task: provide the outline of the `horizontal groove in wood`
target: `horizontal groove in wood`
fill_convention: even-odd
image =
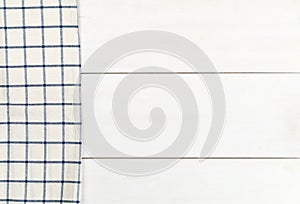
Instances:
[[[206,157],[208,158],[202,157],[178,157],[180,158],[174,157],[82,157],[83,160],[102,159],[143,159],[171,159],[190,160],[205,160],[203,159],[212,160],[217,160],[221,159],[228,160],[299,160],[300,158],[300,157]]]
[[[104,74],[110,75],[127,74],[137,74],[135,75],[144,74],[154,74],[152,75],[159,74],[225,74],[247,74],[283,74],[300,74],[300,72],[84,72],[84,71],[80,74],[84,75],[93,74],[101,74],[106,75]]]

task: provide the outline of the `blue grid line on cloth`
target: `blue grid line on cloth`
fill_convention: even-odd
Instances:
[[[78,7],[74,6],[27,6],[23,5],[25,6],[22,5],[21,7],[0,7],[0,9],[24,9],[22,10],[29,9],[49,9],[64,8],[72,8],[76,9]],[[42,4],[41,1],[40,3]]]
[[[6,80],[5,82],[7,86],[9,83],[9,71],[7,65],[8,67],[8,49],[5,49],[5,57],[6,75]],[[4,202],[5,200],[8,204],[9,202],[9,194],[10,182],[6,182],[6,200],[3,199]],[[7,27],[7,15],[6,10],[5,8],[3,13],[4,15],[3,21],[4,19],[4,27]],[[10,172],[9,164],[8,162],[4,164],[6,164],[7,172],[6,171],[7,180],[9,180],[10,174],[9,176]],[[8,39],[7,34],[8,33],[7,29],[4,29],[4,33],[5,45],[9,44],[8,43]],[[7,124],[7,141],[10,141],[10,125],[11,124]],[[7,122],[9,123],[10,121],[10,109],[9,104],[6,109],[7,111]],[[10,158],[10,145],[8,142],[7,147],[7,159],[9,162]],[[9,103],[10,100],[9,95],[9,90],[7,87],[6,94],[6,99]],[[4,7],[6,7],[6,0],[4,0],[3,5],[4,3]]]
[[[82,143],[78,142],[69,142],[53,141],[0,141],[0,144],[44,144],[42,145],[46,144],[44,145],[50,144],[48,145],[53,144],[73,144],[77,145]]]
[[[80,103],[28,103],[24,104],[18,103],[0,103],[0,106],[8,106],[6,105],[15,106],[28,106],[26,105],[33,106],[52,106],[50,105],[55,106],[59,106],[63,105],[68,106],[79,106],[82,104]]]
[[[81,102],[73,101],[69,98],[67,88],[73,88],[80,87],[80,81],[75,80],[71,83],[65,81],[66,73],[67,68],[78,74],[80,73],[80,68],[79,35],[76,43],[66,43],[64,33],[68,29],[79,29],[75,22],[66,23],[64,16],[65,10],[72,9],[77,9],[76,1],[70,0],[48,0],[57,6],[44,6],[42,0],[35,6],[26,6],[26,0],[16,0],[22,5],[18,6],[9,6],[10,2],[6,0],[3,0],[3,4],[0,9],[3,14],[3,26],[0,27],[4,34],[4,46],[0,45],[0,51],[4,50],[5,59],[3,64],[0,65],[0,69],[5,69],[5,83],[0,84],[0,93],[4,89],[6,93],[6,102],[0,101],[0,108],[5,106],[6,114],[6,121],[0,121],[0,126],[5,126],[7,130],[5,139],[0,132],[0,145],[7,145],[6,159],[0,158],[0,165],[5,165],[7,170],[5,179],[0,178],[0,183],[6,184],[6,192],[0,192],[0,203],[7,203],[13,202],[20,203],[79,203],[80,181],[81,147],[80,135],[72,138],[69,127],[73,129],[77,129],[77,133],[80,133],[81,125],[81,120],[71,119],[68,115],[71,110],[66,107],[72,107],[81,109]],[[59,21],[57,25],[52,23],[48,24],[44,23],[44,10],[50,10],[52,9],[59,10]],[[46,44],[45,39],[49,34],[45,34],[45,30],[54,30],[58,29],[60,33],[60,44]],[[40,30],[42,41],[36,45],[27,45],[27,36],[32,35],[26,33],[32,30]],[[32,10],[40,11],[41,19],[41,23],[34,25],[27,25],[28,20],[27,16]],[[50,49],[56,49],[60,49],[60,63],[55,63],[47,61],[49,58],[46,52]],[[48,70],[60,68],[60,74],[58,83],[49,83],[47,77]],[[29,70],[31,69],[35,70],[42,69],[42,83],[37,83],[31,82]],[[50,113],[48,117],[53,117],[48,109],[50,107],[61,107],[61,118],[54,121],[48,121],[47,114]],[[18,32],[18,30],[22,30],[22,44],[14,45],[10,45],[10,40],[11,32]],[[53,102],[53,98],[48,99],[49,95],[47,91],[49,87],[61,89],[61,99]],[[20,50],[23,54],[23,64],[19,62],[15,63],[11,63],[11,50]],[[22,25],[10,25],[12,16],[7,14],[12,11],[22,14]],[[74,63],[65,62],[65,53],[70,49],[77,49],[77,52]],[[37,88],[42,90],[43,96],[43,100],[31,101],[31,94],[32,88]],[[32,49],[38,50],[42,55],[42,60],[38,63],[32,61],[28,56],[33,51]],[[31,120],[32,112],[30,111],[32,107],[40,107],[43,109],[33,112],[43,114],[43,119],[36,121]],[[25,146],[24,159],[16,158],[21,155],[14,154],[16,149],[14,145]],[[56,165],[54,170],[61,169],[60,175],[60,179],[51,179],[51,165]],[[11,73],[11,69],[16,69],[23,76],[24,81],[13,81],[15,72]],[[36,151],[42,154],[43,158],[39,159],[35,158],[37,155],[30,151],[34,146],[43,147],[41,151]],[[51,138],[53,129],[59,128],[61,126],[60,139],[55,138]],[[51,156],[56,152],[48,153],[53,146],[58,146],[62,153],[57,156]],[[17,128],[26,130],[18,136],[20,140],[16,140],[15,135],[15,131]],[[32,165],[43,165],[43,171],[39,174],[35,174],[35,167],[40,167]],[[15,100],[17,94],[20,90],[24,92],[24,100],[21,102],[22,95]],[[30,137],[36,134],[40,134],[40,141]],[[75,154],[74,158],[70,159],[70,147]],[[20,176],[16,170],[22,171],[24,166],[24,175]],[[14,107],[23,108],[24,112],[18,112]],[[31,176],[38,176],[42,175],[41,179],[32,179]],[[33,190],[39,190],[41,186],[42,194],[36,193]],[[31,130],[32,126],[40,131],[35,132]],[[56,188],[50,188],[54,183]],[[62,5],[66,3],[74,5]],[[25,117],[20,117],[23,113]],[[40,125],[43,129],[39,129]]]
[[[80,201],[80,196],[81,174],[81,167],[82,166],[78,165],[78,174],[77,181],[80,181],[77,184],[77,200]],[[81,90],[81,86],[80,86],[78,90],[79,98],[79,106],[74,105],[74,107],[79,107],[78,114],[79,112],[80,123],[82,120],[82,108],[81,103],[82,105]],[[79,127],[79,131],[80,133],[79,135],[80,139],[78,140],[82,141],[82,125],[80,125]],[[78,146],[79,156],[80,160],[82,157],[82,150],[81,146]],[[81,59],[81,52],[78,52],[79,63],[80,65],[82,64]],[[78,83],[81,85],[81,74],[80,72],[80,77],[78,77]],[[77,35],[77,41],[80,42],[81,42],[80,39],[80,35]],[[79,42],[79,48],[80,50],[81,46]],[[65,105],[66,107],[66,103],[64,103]],[[64,65],[65,67],[65,64]]]
[[[56,64],[48,64],[43,65],[27,65],[27,68],[37,68],[44,67],[48,68],[47,67],[51,68],[55,67],[59,67],[62,65]],[[0,70],[2,67],[2,69],[9,68],[19,68],[24,66],[20,65],[8,66],[10,65],[6,66],[0,66]],[[81,65],[79,64],[64,64],[65,69],[66,68],[69,67],[73,68],[74,67],[81,67]]]
[[[65,181],[57,180],[47,180],[47,183],[68,183],[77,184],[81,182],[78,181],[73,181],[63,180]],[[7,182],[22,183],[25,181],[23,180],[0,180],[0,182]],[[30,183],[43,183],[45,184],[44,180],[28,180],[25,182]]]
[[[44,128],[44,161],[48,160],[47,159],[47,145],[50,145],[48,144],[47,143],[47,125],[45,125]],[[46,81],[46,77],[45,62],[45,51],[43,48],[42,52],[42,56],[43,74],[43,82],[45,85]],[[44,25],[44,13],[43,0],[40,0],[41,8],[41,23],[43,27]],[[45,39],[44,35],[45,35],[44,27],[41,28],[42,36],[42,45],[44,48],[45,44]],[[43,188],[43,201],[46,200],[46,191],[47,187],[45,182],[44,181]],[[48,165],[44,164],[44,171],[43,180],[45,181],[47,178],[47,166]],[[46,87],[44,87],[43,92],[43,97],[44,103],[47,103],[46,91]],[[47,121],[47,110],[45,106],[43,111],[44,113],[44,121]]]
[[[0,46],[0,49],[20,49],[35,48],[79,48],[79,46],[77,45],[43,45],[29,46],[23,45],[25,46]],[[24,28],[23,30],[25,30]]]
[[[39,164],[80,164],[80,162],[76,161],[63,161],[65,160],[61,161],[29,161],[31,160],[26,161],[22,160],[18,161],[11,160],[7,160],[5,161],[0,161],[0,163],[17,163],[24,164],[28,163]],[[48,180],[44,181],[47,182],[47,181]]]
[[[62,126],[67,125],[81,125],[81,123],[79,122],[25,122],[27,121],[23,122],[12,122],[8,121],[10,122],[0,122],[0,125],[9,125],[13,124],[24,125],[64,125]]]
[[[28,84],[21,84],[5,85],[1,85],[0,88],[1,88],[5,87],[3,88],[16,87],[26,88],[29,87],[44,87],[48,86],[47,87],[51,86],[51,87],[55,86],[53,87],[57,86],[61,87],[70,86],[81,86],[78,84],[63,84],[65,83],[59,84],[32,84],[26,83]],[[64,104],[64,102],[61,103]]]
[[[27,83],[28,85],[27,67],[26,69],[27,63],[27,59],[26,40],[26,31],[27,30],[23,29],[23,41],[24,49],[23,47],[24,53],[24,82],[26,86],[25,89],[25,103],[28,104],[28,90]],[[28,188],[28,163],[26,162],[25,167],[25,181],[24,198],[25,202],[27,200]],[[26,140],[25,155],[25,161],[29,161],[28,154],[29,156],[28,149],[29,133],[28,129],[28,125],[26,125],[25,128],[26,135],[25,136]],[[26,20],[25,13],[25,9],[22,9],[22,14],[23,22],[22,20],[23,26],[24,28],[26,24],[25,21]],[[25,106],[25,121],[28,121],[28,106]],[[25,4],[24,0],[22,0],[22,8],[26,5]],[[7,45],[6,47],[5,45],[6,49],[10,49]]]
[[[63,39],[63,29],[60,28],[60,43],[61,65],[62,63],[61,72],[61,82],[63,85],[64,81],[64,70],[63,66],[64,62],[64,58]],[[60,19],[59,17],[60,25],[64,24],[62,18],[63,20],[62,7],[61,9],[62,4],[61,0],[59,0],[59,7]],[[64,177],[65,171],[65,163],[62,164],[62,169],[61,180],[64,181],[65,179],[65,175]],[[62,142],[64,143],[65,141],[65,127],[63,124],[62,129]],[[64,183],[62,183],[61,186],[61,192],[60,199],[63,200],[64,190]],[[66,102],[65,101],[65,90],[63,86],[62,88],[62,103]],[[65,157],[65,143],[64,145],[63,143],[62,154],[62,159],[64,163]],[[66,106],[62,105],[62,116],[63,122],[65,119],[65,107]]]
[[[46,25],[44,26],[25,26],[27,27],[19,26],[0,26],[0,29],[5,29],[7,30],[12,29],[16,30],[17,29],[39,29],[50,28],[48,29],[55,28],[78,28],[78,26],[76,25],[61,25],[63,26],[57,25]]]

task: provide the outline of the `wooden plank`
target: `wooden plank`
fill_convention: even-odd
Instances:
[[[160,203],[169,204],[190,203],[201,203],[218,204],[222,202],[235,204],[242,203],[249,204],[255,203],[259,204],[266,203],[282,204],[283,203],[296,204],[300,202],[299,188],[300,188],[300,160],[210,160],[200,163],[196,160],[183,160],[173,167],[162,173],[150,176],[142,177],[129,177],[117,174],[105,169],[92,160],[83,160],[83,167],[82,202],[86,204],[97,203],[108,203],[137,204],[141,203],[145,204]]]
[[[206,0],[188,0],[184,1],[178,0],[145,1],[135,0],[126,1],[120,0],[86,0],[80,2],[80,20],[83,63],[99,47],[110,40],[123,34],[143,30],[161,30],[176,33],[189,39],[201,48],[209,57],[219,72],[300,72],[300,49],[300,26],[299,22],[300,16],[300,1],[272,0],[256,0],[252,1],[244,0],[237,1],[233,0],[216,1]],[[165,65],[173,71],[193,71],[181,62],[162,54],[144,53],[140,55],[135,55],[113,66],[111,72],[128,71],[141,65]]]
[[[226,116],[225,127],[219,143],[211,156],[214,157],[298,157],[300,154],[300,117],[300,109],[299,105],[300,101],[300,75],[256,74],[250,74],[230,75],[219,75],[223,83],[226,100]],[[167,123],[163,130],[162,134],[154,140],[147,142],[141,142],[130,139],[121,134],[114,121],[111,101],[119,82],[126,76],[124,75],[105,75],[99,87],[100,92],[96,98],[97,115],[101,130],[106,140],[117,149],[135,156],[141,156],[150,155],[162,151],[175,141],[181,126],[181,111],[176,100],[173,96],[158,88],[143,89],[134,96],[130,102],[128,111],[131,122],[139,128],[147,128],[151,125],[150,112],[154,107],[160,107],[165,111]],[[191,116],[198,114],[199,118],[199,122],[197,138],[190,150],[185,156],[190,157],[199,157],[209,130],[212,114],[211,103],[209,95],[205,86],[198,75],[192,74],[178,75],[187,83],[194,95],[198,105],[198,111],[192,112]],[[97,77],[103,75],[83,75],[82,81],[83,85],[82,89],[83,109],[83,138],[87,137],[87,124],[91,116],[87,114],[87,102],[94,100],[93,91],[92,94],[88,83],[92,81],[97,81]],[[161,77],[165,75],[134,75],[136,78],[148,76],[153,77]],[[102,154],[92,156],[104,156]],[[99,136],[95,134],[95,139]],[[170,154],[171,157],[175,155]]]

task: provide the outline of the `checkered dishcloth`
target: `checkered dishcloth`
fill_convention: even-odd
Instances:
[[[0,203],[79,203],[80,167],[81,160],[80,123],[80,107],[79,90],[80,84],[78,80],[80,73],[80,52],[78,36],[77,9],[76,0],[0,0],[0,144]]]

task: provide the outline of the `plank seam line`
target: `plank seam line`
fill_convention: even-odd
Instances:
[[[208,158],[202,157],[82,157],[83,160],[103,159],[144,159],[178,159],[185,160],[189,159],[193,160],[201,160],[205,159],[210,160],[218,159],[231,160],[300,160],[300,157],[206,157]]]
[[[155,75],[172,74],[211,74],[215,74],[230,75],[239,74],[243,75],[260,74],[264,74],[289,75],[299,75],[300,73],[300,72],[84,72],[84,71],[80,74],[83,75],[99,74],[104,75],[113,75],[130,74],[134,75],[149,74]]]

